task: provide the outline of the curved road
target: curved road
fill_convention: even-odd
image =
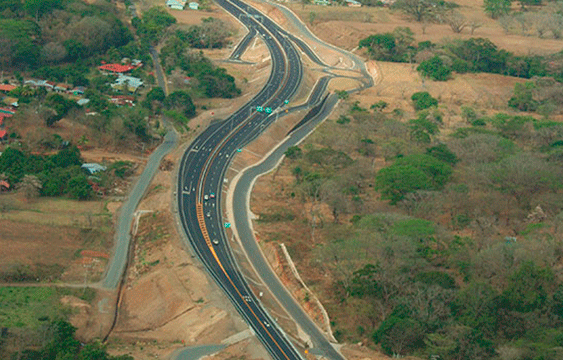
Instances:
[[[297,90],[302,78],[302,66],[297,51],[287,38],[279,33],[278,28],[274,23],[251,8],[237,0],[218,0],[217,3],[248,27],[254,27],[265,42],[271,54],[272,68],[268,82],[262,90],[248,103],[223,122],[213,124],[204,131],[187,149],[181,161],[178,180],[178,209],[182,225],[193,248],[216,281],[223,289],[242,316],[247,321],[274,359],[302,359],[301,355],[267,313],[255,297],[240,273],[233,259],[225,237],[218,204],[221,200],[224,175],[232,157],[238,149],[254,139],[270,124],[275,120],[275,116],[255,111],[257,106],[274,110],[283,105]]]
[[[225,173],[233,156],[246,144],[253,140],[279,116],[279,108],[296,92],[302,77],[302,64],[293,42],[318,65],[326,66],[304,42],[288,33],[255,9],[237,0],[217,0],[218,4],[237,18],[251,31],[235,50],[234,58],[238,58],[256,31],[263,39],[271,53],[272,67],[270,77],[264,88],[248,103],[223,122],[212,124],[187,149],[181,161],[178,182],[178,208],[182,225],[193,248],[216,281],[229,297],[237,309],[253,329],[274,359],[302,359],[301,355],[274,322],[255,297],[240,272],[232,256],[223,227],[230,225],[224,222],[220,208]],[[260,274],[276,296],[304,331],[311,337],[317,354],[325,356],[330,359],[343,359],[287,292],[265,262],[257,267],[258,257],[263,260],[259,249],[254,241],[254,250],[244,245],[256,268],[262,267],[268,271],[260,269]],[[323,106],[319,115],[295,130],[285,143],[280,147],[258,168],[258,173],[271,166],[280,158],[285,148],[299,141],[311,131],[311,127],[326,117],[336,103],[336,97],[332,96]],[[234,218],[241,238],[253,239],[250,227],[239,226],[248,210],[246,198],[234,200]],[[310,97],[310,103],[317,102],[325,92],[329,77],[324,77],[317,83]],[[250,188],[257,173],[255,172],[240,180],[240,186]],[[271,115],[255,112],[257,106],[270,109]],[[248,193],[237,185],[235,197]],[[360,88],[369,86],[370,77]],[[360,63],[355,62],[355,66],[361,67]]]

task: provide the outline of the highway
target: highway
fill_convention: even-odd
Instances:
[[[225,234],[220,206],[225,173],[234,154],[241,148],[253,140],[276,119],[276,112],[296,93],[302,79],[303,71],[301,60],[295,47],[273,22],[254,9],[237,0],[217,0],[216,2],[240,21],[251,31],[256,31],[266,44],[271,55],[271,72],[267,83],[255,97],[225,120],[211,125],[198,137],[188,147],[181,160],[178,176],[178,211],[182,226],[194,250],[215,280],[224,291],[274,359],[303,359],[303,357],[264,309],[256,298],[243,278],[232,256]],[[257,106],[271,109],[272,115],[256,111]]]

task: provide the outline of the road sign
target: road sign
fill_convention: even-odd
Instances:
[[[265,112],[268,114],[272,113],[272,109],[268,107],[266,109],[265,107]]]
[[[238,148],[240,149],[237,149],[237,152],[242,152],[242,149]]]
[[[289,103],[289,100],[285,100],[284,103],[287,104]]]
[[[257,106],[256,109],[258,112],[263,112],[264,110],[262,106]]]
[[[225,229],[226,228],[230,228],[231,227],[231,223],[227,222],[225,223],[224,224]]]

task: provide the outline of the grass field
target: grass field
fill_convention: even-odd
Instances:
[[[43,325],[47,324],[52,320],[68,315],[71,310],[60,303],[61,296],[72,295],[78,297],[86,301],[92,301],[95,296],[95,290],[90,288],[82,289],[75,289],[52,287],[0,287],[0,327],[15,328],[22,328],[35,329]]]

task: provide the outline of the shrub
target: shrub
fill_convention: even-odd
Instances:
[[[415,110],[422,110],[427,109],[433,106],[437,106],[438,104],[438,100],[434,98],[427,92],[415,92],[411,97]]]

